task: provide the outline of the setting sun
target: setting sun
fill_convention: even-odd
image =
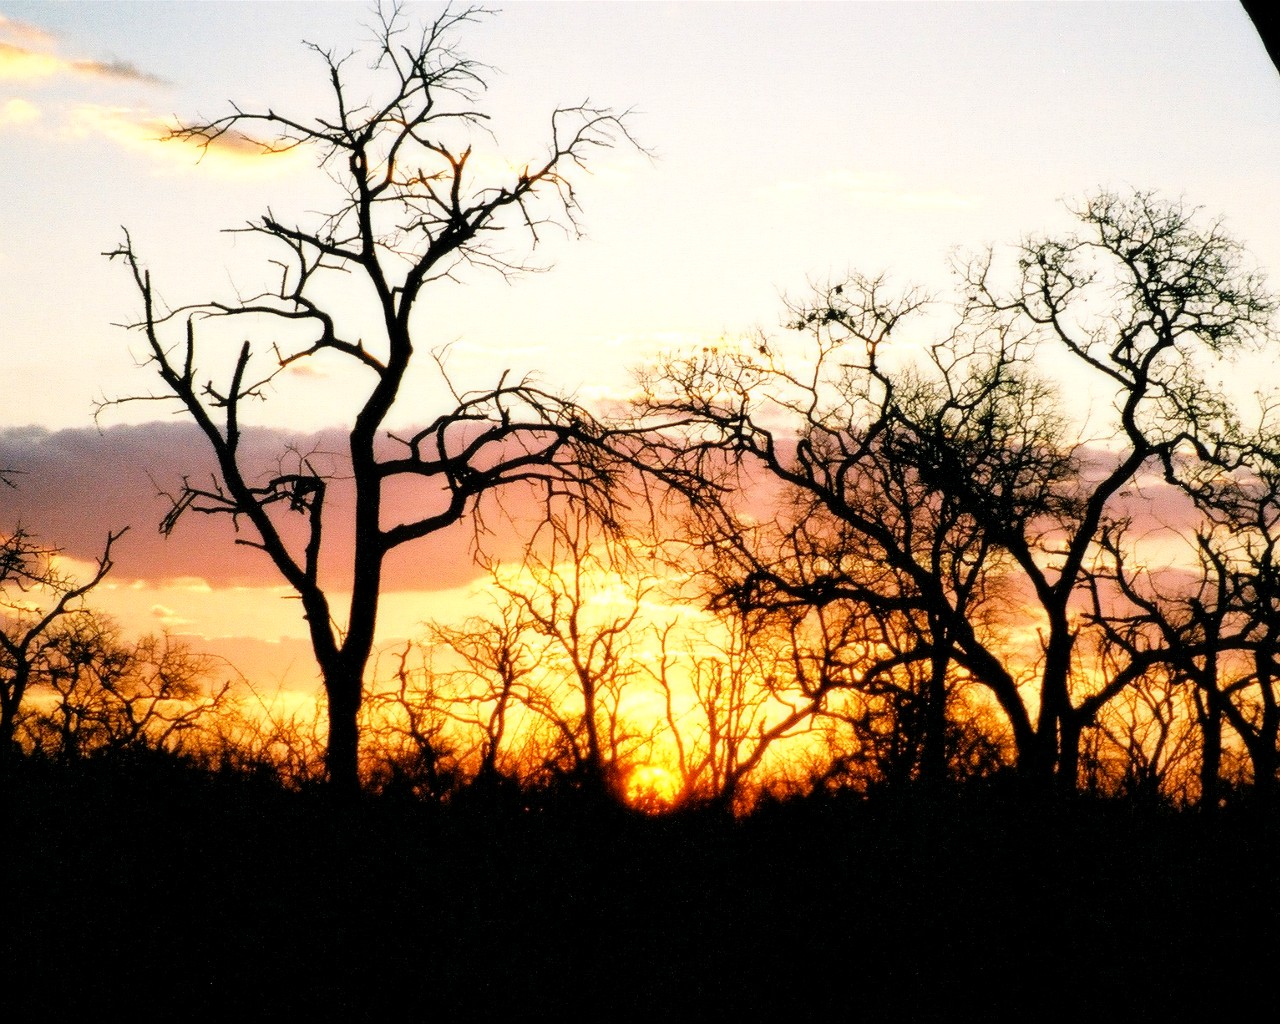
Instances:
[[[648,813],[661,813],[673,808],[678,798],[680,791],[679,781],[670,771],[658,765],[646,764],[635,767],[628,775],[625,790],[625,799],[630,806]]]

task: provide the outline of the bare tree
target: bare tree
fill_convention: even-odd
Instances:
[[[128,236],[110,255],[125,262],[141,297],[147,358],[163,384],[161,393],[137,398],[175,402],[198,423],[216,459],[217,471],[208,485],[185,480],[162,527],[167,533],[187,510],[230,516],[244,532],[238,542],[261,549],[301,599],[328,700],[328,773],[337,790],[358,788],[358,716],[365,673],[373,647],[384,561],[390,551],[434,533],[472,513],[481,496],[510,485],[539,485],[548,496],[570,494],[589,504],[600,502],[611,478],[595,447],[604,430],[583,408],[526,380],[501,379],[490,391],[454,394],[455,404],[420,429],[379,440],[415,355],[415,325],[421,323],[428,287],[475,267],[513,275],[528,266],[521,255],[498,247],[498,239],[520,233],[535,246],[549,224],[577,232],[578,199],[570,180],[594,151],[632,142],[623,115],[584,105],[553,112],[546,152],[503,180],[480,181],[472,146],[488,139],[487,117],[478,104],[488,68],[459,53],[453,35],[490,12],[480,7],[450,8],[417,33],[397,7],[378,11],[370,82],[354,86],[349,57],[312,45],[331,87],[332,109],[303,117],[236,106],[225,117],[183,123],[172,135],[211,148],[230,138],[268,153],[305,148],[340,187],[334,207],[310,225],[292,224],[269,213],[241,230],[264,237],[281,252],[279,288],[251,297],[164,308]],[[242,453],[246,401],[262,398],[277,373],[320,356],[345,361],[353,388],[368,388],[349,428],[346,468],[354,494],[354,522],[336,523],[325,505],[332,477],[318,460],[296,454],[261,476]],[[290,349],[244,341],[220,380],[203,337],[212,320],[231,317],[280,336],[309,338]],[[350,530],[354,553],[347,583],[351,596],[344,616],[332,607],[333,582],[321,577],[322,550],[335,530]],[[356,338],[345,335],[330,287],[344,275],[361,283],[378,313]],[[437,503],[403,522],[387,522],[387,490],[411,482],[437,489]],[[361,104],[357,95],[369,83],[377,96]]]
[[[256,691],[250,683],[220,708],[205,729],[202,744],[203,758],[212,770],[248,778],[258,778],[296,790],[316,787],[324,783],[326,777],[323,754],[324,738],[324,712],[321,702],[282,700],[283,691],[265,695]]]
[[[1114,411],[1111,436],[1093,446],[1106,452],[1085,462],[1082,448],[1079,471],[1059,489],[1060,503],[1047,524],[1052,530],[1010,530],[1000,523],[998,539],[1023,571],[1046,621],[1034,758],[1042,772],[1055,771],[1066,786],[1074,786],[1079,732],[1126,682],[1124,676],[1093,680],[1089,692],[1073,699],[1074,653],[1080,627],[1074,615],[1099,553],[1099,541],[1109,519],[1124,514],[1117,503],[1144,471],[1162,471],[1170,479],[1178,479],[1180,456],[1189,452],[1203,458],[1232,431],[1233,413],[1225,396],[1204,378],[1207,363],[1243,346],[1260,344],[1271,337],[1276,301],[1219,221],[1202,224],[1198,210],[1142,192],[1125,197],[1099,192],[1074,210],[1084,229],[1078,234],[1030,240],[1021,247],[1016,285],[1005,292],[992,284],[991,260],[975,260],[967,272],[971,308],[1006,330],[1023,330],[1041,346],[1054,345],[1091,374],[1101,395],[1110,392]],[[972,490],[970,501],[983,502],[982,493]]]
[[[990,252],[959,266],[963,283],[954,326],[915,358],[895,350],[906,320],[925,306],[918,292],[889,295],[883,280],[854,277],[792,307],[789,326],[810,341],[806,347],[763,339],[670,362],[649,380],[645,411],[663,422],[650,458],[716,527],[707,535],[737,563],[725,588],[765,603],[848,604],[867,617],[892,614],[897,625],[912,622],[916,638],[901,657],[931,663],[932,773],[945,763],[945,680],[954,665],[989,689],[1009,722],[1022,774],[1037,785],[1075,786],[1080,732],[1132,676],[1108,679],[1081,669],[1077,646],[1092,573],[1104,556],[1099,539],[1127,489],[1146,471],[1177,477],[1184,456],[1203,457],[1230,430],[1231,410],[1223,395],[1202,379],[1205,362],[1270,337],[1276,303],[1219,222],[1201,226],[1197,210],[1150,195],[1098,193],[1073,210],[1082,227],[1076,233],[1024,241],[1006,272]],[[764,547],[739,526],[732,473],[776,481],[805,513],[777,519]],[[1049,357],[1062,359],[1090,378],[1096,413],[1112,407],[1097,439],[1072,438],[1059,392],[1036,367]],[[1014,624],[1036,638],[1024,651],[1008,640]]]
[[[448,669],[436,664],[431,669],[433,696],[444,701],[448,716],[464,734],[463,745],[474,752],[473,781],[482,788],[491,788],[528,770],[537,758],[526,748],[530,733],[519,722],[521,708],[534,708],[540,655],[528,634],[519,606],[495,593],[496,608],[489,616],[475,615],[460,625],[428,624],[428,644],[452,655],[461,663]]]
[[[1069,467],[1045,437],[1055,424],[1050,393],[1027,372],[1025,357],[1005,334],[975,337],[959,332],[930,347],[915,373],[891,374],[884,361],[896,328],[926,308],[926,298],[914,289],[893,296],[884,280],[856,276],[788,309],[788,325],[808,342],[803,348],[764,339],[670,363],[648,383],[647,413],[666,421],[653,460],[670,483],[690,498],[695,535],[714,558],[709,594],[714,605],[732,602],[744,609],[843,609],[849,620],[862,623],[857,642],[876,654],[838,680],[871,696],[911,692],[920,723],[919,774],[928,784],[941,784],[948,765],[947,697],[957,665],[988,683],[1022,737],[1031,734],[1017,680],[991,651],[990,607],[1000,598],[995,583],[1010,560],[989,530],[993,510],[1029,521],[1044,501],[1043,484],[1064,476]],[[946,475],[981,479],[993,507],[981,510],[942,484]],[[769,515],[757,497],[744,509],[742,480],[758,492],[761,479],[780,486],[781,497]],[[1011,460],[1004,454],[1016,445],[1027,455]]]
[[[486,591],[492,608],[459,624],[427,624],[432,655],[431,678],[420,685],[451,720],[447,742],[457,744],[473,781],[484,788],[513,779],[534,786],[567,786],[587,797],[621,802],[634,796],[637,769],[668,778],[660,679],[647,669],[657,653],[649,641],[655,622],[669,622],[675,614],[655,560],[641,553],[636,534],[593,519],[574,504],[552,507],[517,562],[490,562]]]
[[[203,757],[206,752],[204,729],[228,705],[232,687],[231,679],[209,686],[219,664],[212,656],[201,655],[172,637],[151,635],[126,643],[113,623],[88,613],[61,622],[43,653],[38,681],[40,692],[49,698],[24,726],[34,745],[64,762],[88,756],[148,751]]]
[[[0,539],[0,771],[11,755],[20,709],[32,685],[44,680],[51,661],[55,661],[60,636],[87,616],[83,598],[104,579],[112,567],[112,550],[123,531],[109,534],[100,556],[87,578],[77,579],[59,565],[57,550],[43,545],[22,527]]]
[[[515,624],[514,646],[501,646],[502,659],[494,666],[506,697],[509,679],[521,683],[518,690],[525,708],[553,728],[567,779],[589,794],[618,799],[623,793],[628,761],[644,737],[623,707],[627,691],[634,688],[639,675],[637,652],[645,603],[656,586],[647,574],[627,572],[631,560],[626,539],[580,510],[568,507],[552,510],[516,570],[494,565],[492,584],[504,609],[500,621]],[[518,670],[522,651],[531,652],[537,672]]]
[[[396,669],[391,678],[374,687],[366,699],[362,727],[363,741],[361,759],[374,790],[384,793],[407,794],[421,800],[445,800],[454,793],[464,780],[466,750],[453,728],[452,700],[446,685],[429,660],[414,669],[409,664],[415,646],[408,643],[398,652]]]
[[[1192,537],[1196,561],[1181,573],[1153,570],[1127,554],[1121,532],[1109,532],[1104,538],[1112,566],[1106,581],[1129,603],[1125,613],[1094,614],[1106,626],[1109,642],[1125,652],[1129,664],[1123,671],[1166,669],[1192,690],[1193,717],[1201,737],[1200,797],[1209,806],[1217,805],[1226,727],[1243,747],[1252,771],[1252,791],[1259,803],[1273,803],[1280,785],[1280,468],[1271,438],[1273,431],[1265,413],[1255,437],[1238,433],[1194,465],[1182,482],[1204,517]]]
[[[859,673],[873,674],[875,659],[854,638],[860,623],[835,606],[819,609],[721,608],[706,622],[672,624],[660,632],[660,656],[647,669],[660,686],[664,701],[665,729],[662,739],[673,747],[681,784],[678,802],[686,806],[702,805],[726,811],[739,811],[749,806],[792,755],[827,764],[847,754],[832,728],[821,733],[823,716],[833,713],[835,696],[854,686]]]

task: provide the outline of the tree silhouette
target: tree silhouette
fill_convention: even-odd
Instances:
[[[1095,597],[1095,618],[1106,625],[1109,642],[1124,653],[1128,664],[1118,671],[1133,674],[1167,672],[1192,690],[1193,718],[1201,737],[1200,795],[1203,802],[1215,807],[1220,796],[1225,726],[1236,736],[1251,766],[1253,795],[1262,804],[1274,802],[1280,780],[1280,481],[1270,419],[1265,414],[1254,435],[1235,431],[1184,475],[1183,485],[1203,516],[1191,538],[1195,557],[1193,572],[1178,573],[1146,567],[1128,551],[1123,526],[1107,531],[1103,539],[1112,566],[1105,581],[1128,602],[1125,612],[1102,612],[1102,601]]]
[[[848,726],[862,724],[838,698],[862,677],[875,674],[860,638],[862,622],[835,605],[823,609],[721,607],[707,621],[674,623],[660,632],[660,657],[647,667],[664,695],[666,729],[662,738],[675,748],[674,763],[681,780],[680,804],[741,812],[774,783],[792,782],[806,784],[849,759],[863,734],[851,741]]]
[[[41,691],[53,698],[23,724],[34,748],[64,762],[102,754],[115,755],[147,751],[203,757],[207,746],[201,733],[228,705],[232,683],[228,680],[212,687],[208,685],[218,664],[214,658],[199,654],[172,637],[148,635],[127,643],[112,622],[91,614],[81,614],[60,622],[43,651],[38,681]]]
[[[1142,473],[1178,478],[1187,459],[1204,458],[1232,428],[1232,408],[1204,378],[1206,364],[1234,349],[1269,339],[1276,303],[1220,224],[1201,226],[1197,210],[1150,195],[1098,193],[1074,209],[1080,231],[1022,242],[1007,269],[989,252],[959,265],[962,284],[954,328],[913,352],[900,344],[926,303],[916,290],[892,295],[883,280],[855,276],[791,307],[788,324],[808,345],[762,339],[670,361],[650,379],[642,411],[656,423],[648,460],[713,528],[704,534],[726,563],[722,593],[758,605],[845,603],[867,621],[894,622],[894,636],[916,635],[898,654],[902,664],[929,663],[927,777],[937,778],[946,762],[945,696],[948,673],[960,672],[987,687],[1009,723],[1021,775],[1037,786],[1075,787],[1080,733],[1134,675],[1103,676],[1080,664],[1080,639],[1092,575],[1105,557],[1100,538]],[[764,532],[744,528],[734,491],[740,480],[775,480],[798,511],[775,518]],[[1100,433],[1089,441],[1072,438],[1062,394],[1037,367],[1055,358],[1088,378],[1093,408],[1076,415]],[[1018,644],[1008,634],[1017,626],[1035,639]]]
[[[398,654],[398,665],[393,677],[369,692],[364,709],[362,759],[374,790],[385,793],[407,794],[421,800],[442,800],[452,795],[463,781],[466,750],[450,728],[457,716],[445,684],[429,661],[418,670],[410,669],[409,658],[415,648],[408,643]]]
[[[19,714],[25,697],[33,685],[48,681],[48,673],[57,661],[60,639],[88,619],[83,599],[105,578],[112,568],[112,549],[124,531],[109,534],[95,566],[86,579],[77,579],[58,564],[58,551],[42,544],[21,526],[0,539],[0,772],[11,756]]]
[[[380,438],[415,355],[414,330],[430,286],[476,267],[514,275],[527,263],[496,244],[516,231],[535,245],[548,224],[576,231],[578,200],[570,180],[594,151],[632,141],[622,115],[585,105],[554,111],[546,153],[520,170],[484,182],[474,166],[473,143],[487,139],[486,116],[478,104],[488,68],[458,52],[453,34],[490,13],[481,7],[446,10],[419,33],[412,31],[399,8],[378,9],[372,69],[376,98],[362,103],[346,58],[312,45],[330,85],[332,109],[298,117],[237,106],[221,118],[183,123],[171,135],[210,148],[228,139],[255,144],[264,154],[305,148],[340,187],[333,207],[309,225],[292,224],[269,213],[241,230],[266,238],[280,253],[280,288],[256,296],[164,308],[129,237],[110,255],[126,262],[141,298],[147,357],[164,386],[162,393],[122,400],[175,400],[200,427],[216,459],[216,473],[208,485],[185,480],[162,527],[169,532],[186,511],[228,515],[244,533],[237,541],[262,550],[301,600],[328,700],[328,774],[337,790],[358,788],[358,718],[364,677],[373,647],[384,563],[388,553],[469,516],[482,495],[513,485],[542,487],[547,496],[570,494],[588,504],[599,504],[612,481],[596,449],[604,429],[581,407],[532,383],[503,376],[490,391],[453,394],[455,405],[404,436]],[[277,471],[259,476],[242,453],[245,403],[265,397],[268,385],[282,371],[322,356],[345,362],[352,389],[367,389],[351,421],[342,471],[354,493],[354,522],[338,523],[325,507],[335,471],[317,457],[286,451]],[[347,614],[339,619],[331,599],[335,585],[321,577],[322,548],[336,530],[349,531],[354,549]],[[241,318],[265,339],[241,345],[219,380],[205,331],[218,318]],[[376,316],[353,338],[342,332],[339,299],[329,290],[344,276],[358,280],[376,305]],[[436,503],[401,522],[388,522],[388,490],[416,482],[437,494]],[[298,337],[301,328],[310,339],[288,349],[276,337]]]
[[[572,505],[553,508],[527,547],[518,566],[491,563],[489,586],[496,608],[457,627],[435,625],[429,633],[434,643],[461,658],[461,669],[444,674],[460,683],[455,694],[455,718],[480,736],[477,776],[484,783],[517,771],[527,779],[570,785],[589,797],[616,800],[624,795],[627,769],[646,737],[623,709],[628,692],[638,688],[641,617],[656,580],[644,573],[628,571],[635,563],[613,524],[597,522]]]
[[[428,644],[452,654],[460,664],[455,667],[430,666],[427,674],[433,691],[446,690],[442,697],[450,718],[462,728],[465,745],[474,752],[474,780],[484,790],[528,772],[537,758],[528,748],[529,729],[521,728],[520,709],[538,707],[534,694],[539,663],[538,654],[528,635],[518,607],[495,594],[497,606],[490,615],[475,615],[460,625],[429,624]]]
[[[1075,786],[1080,731],[1126,682],[1124,675],[1084,681],[1074,671],[1074,651],[1081,631],[1073,612],[1088,584],[1105,525],[1119,514],[1117,502],[1145,469],[1177,480],[1183,455],[1202,456],[1230,430],[1234,418],[1226,398],[1205,379],[1206,365],[1223,354],[1270,339],[1276,302],[1220,223],[1199,224],[1199,211],[1143,192],[1125,196],[1098,192],[1074,211],[1084,230],[1058,238],[1033,239],[1021,246],[1016,283],[1006,292],[991,284],[991,260],[978,260],[967,269],[970,307],[1003,331],[1023,331],[1040,346],[1056,346],[1090,374],[1097,396],[1110,394],[1114,412],[1111,436],[1093,443],[1106,451],[1097,456],[1076,445],[1076,475],[1049,494],[1055,501],[1048,518],[1023,525],[994,520],[995,540],[1009,552],[1031,585],[1046,623],[1032,763],[1034,772],[1055,773],[1065,786]],[[981,508],[986,496],[965,486],[966,500]],[[1083,686],[1088,691],[1076,701],[1072,691]]]

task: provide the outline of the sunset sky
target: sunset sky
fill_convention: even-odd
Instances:
[[[949,251],[1003,242],[1063,223],[1062,201],[1099,187],[1156,189],[1219,214],[1265,268],[1280,276],[1280,79],[1238,3],[706,3],[515,3],[458,38],[462,50],[495,68],[484,100],[498,143],[483,156],[499,172],[539,157],[552,109],[585,101],[629,111],[633,133],[653,156],[623,149],[602,154],[581,184],[583,240],[549,236],[534,256],[553,270],[508,281],[480,274],[433,291],[418,351],[451,345],[450,369],[465,387],[492,383],[501,368],[539,372],[549,384],[589,401],[627,393],[631,369],[662,351],[779,323],[783,297],[855,268],[944,289]],[[220,116],[231,100],[309,116],[331,102],[323,67],[301,40],[346,52],[368,37],[365,3],[0,3],[0,348],[0,465],[23,469],[19,490],[0,492],[0,530],[19,520],[76,559],[92,558],[108,531],[130,523],[112,578],[93,600],[132,630],[165,629],[193,636],[266,684],[307,687],[315,676],[297,607],[264,559],[231,544],[230,530],[183,526],[166,542],[155,531],[166,504],[155,494],[205,465],[191,428],[152,404],[108,410],[94,427],[94,400],[149,391],[152,379],[135,364],[139,341],[114,325],[135,317],[138,303],[123,269],[102,257],[128,231],[170,304],[231,295],[258,282],[265,268],[242,239],[219,232],[272,209],[304,211],[322,202],[322,183],[304,154],[264,158],[245,152],[199,153],[179,143],[155,141],[173,117]],[[463,530],[424,544],[426,561],[394,565],[382,619],[385,639],[414,635],[421,619],[454,611],[472,575]],[[343,379],[296,380],[254,413],[264,430],[321,430],[337,426]],[[440,410],[439,381],[420,376],[424,418]],[[408,4],[410,17],[433,18],[438,4]]]

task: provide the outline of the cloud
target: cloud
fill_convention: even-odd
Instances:
[[[294,147],[275,154],[241,132],[228,131],[209,141],[171,138],[176,121],[136,107],[102,105],[88,102],[75,105],[65,114],[68,132],[75,138],[104,137],[120,146],[176,166],[202,164],[205,168],[234,175],[243,170],[278,172],[294,170],[300,161],[311,161],[304,147]],[[125,60],[68,59],[52,51],[50,37],[36,28],[0,18],[0,36],[7,35],[29,45],[0,40],[0,79],[30,83],[62,77],[151,85],[169,85],[167,81]],[[26,123],[39,111],[27,101],[14,99],[0,107],[0,127]]]
[[[168,85],[165,80],[141,69],[129,62],[117,60],[103,61],[86,59],[68,60],[45,49],[35,50],[7,42],[0,42],[0,79],[32,80],[50,78],[57,75],[70,74],[110,80],[155,85]]]
[[[176,608],[189,617],[181,601],[227,587],[280,587],[282,579],[264,553],[236,542],[250,536],[243,528],[239,534],[228,516],[184,515],[168,539],[157,528],[171,504],[159,491],[177,491],[185,475],[195,483],[211,480],[214,469],[206,441],[194,425],[172,422],[139,425],[50,431],[35,427],[0,429],[0,464],[21,470],[15,490],[6,489],[0,509],[0,531],[20,522],[40,538],[87,564],[100,554],[108,531],[131,527],[112,553],[116,566],[109,583],[128,591],[134,581],[143,581],[138,598]],[[480,575],[473,558],[474,531],[469,524],[458,524],[398,551],[388,560],[384,577],[387,590],[433,591],[465,585]],[[288,467],[287,450],[341,452],[346,436],[337,430],[315,435],[263,428],[247,430],[241,445],[244,456],[263,480]],[[351,531],[339,522],[350,516],[353,496],[348,482],[335,479],[325,502],[331,516],[321,564],[327,582],[341,590],[353,559]],[[430,508],[440,495],[409,490],[388,495],[383,514],[387,522],[401,521]],[[283,532],[298,552],[304,540],[301,517],[285,512],[280,517]],[[503,536],[492,542],[497,558],[516,554],[520,539]],[[522,498],[510,495],[517,513]],[[332,472],[343,471],[335,455]]]
[[[330,373],[308,362],[297,362],[289,364],[286,370],[286,374],[300,378],[321,380],[330,378]]]
[[[135,579],[128,585],[128,589],[135,591],[162,589],[172,592],[207,594],[213,592],[213,588],[205,578],[196,576],[178,576],[180,577],[147,580],[143,579]],[[118,584],[110,582],[104,585],[106,589],[120,589]]]
[[[162,625],[165,629],[170,630],[180,627],[193,625],[192,620],[180,616],[174,609],[162,604],[155,604],[150,609],[150,615]]]
[[[25,99],[15,98],[0,104],[0,128],[27,124],[39,118],[41,110]]]
[[[156,85],[170,85],[165,79],[140,69],[130,62],[116,60],[107,62],[90,60],[75,60],[68,65],[76,72],[102,78]]]
[[[9,43],[0,42],[0,79],[16,79],[27,80],[54,76],[67,63],[52,54],[32,51]]]
[[[36,25],[8,18],[0,13],[0,35],[13,39],[17,39],[32,43],[47,44],[52,43],[54,35]]]
[[[75,138],[104,137],[124,148],[164,161],[172,166],[183,165],[190,167],[200,164],[206,169],[232,176],[242,173],[291,173],[301,165],[310,165],[310,156],[302,146],[278,153],[267,152],[255,141],[240,133],[227,132],[205,144],[200,141],[171,137],[177,122],[136,107],[112,106],[85,103],[77,105],[70,113],[68,130]]]
[[[72,109],[69,123],[72,134],[80,138],[95,135],[104,136],[127,148],[138,148],[157,143],[165,139],[174,125],[136,108],[103,106],[94,104],[82,104]]]

